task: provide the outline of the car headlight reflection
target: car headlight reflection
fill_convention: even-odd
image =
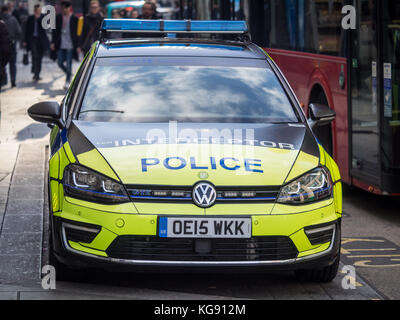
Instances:
[[[109,178],[82,166],[76,165],[69,165],[64,172],[64,180],[63,182],[65,191],[67,196],[93,202],[97,202],[107,204],[120,203],[129,201],[129,198],[121,184]]]
[[[286,185],[282,187],[278,200],[279,203],[292,204],[301,204],[308,203],[321,200],[328,198],[332,196],[332,183],[329,172],[324,168],[321,167],[313,170],[300,177]]]

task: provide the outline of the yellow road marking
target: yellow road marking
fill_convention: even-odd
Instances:
[[[394,267],[399,267],[400,265],[400,264],[395,264],[377,265],[373,265],[367,264],[371,262],[371,260],[364,260],[362,261],[358,261],[354,263],[354,266],[363,267],[381,268]],[[400,262],[400,259],[399,260]]]
[[[346,249],[346,251],[394,251],[398,249],[394,248],[382,248],[380,249],[377,248],[373,249]]]
[[[381,243],[385,241],[386,240],[369,239],[350,238],[343,238],[341,242],[342,244],[346,244],[348,243],[360,241],[363,242],[379,242]]]
[[[373,258],[388,257],[400,257],[400,254],[395,254],[397,255],[358,255],[348,256],[348,258],[365,258],[369,257]]]

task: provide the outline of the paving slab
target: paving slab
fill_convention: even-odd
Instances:
[[[18,298],[18,292],[0,292],[0,300],[17,300]]]
[[[28,186],[32,187],[35,186],[35,187],[44,185],[43,184],[43,174],[38,173],[34,172],[36,173],[22,174],[15,174],[13,178],[13,184],[16,186]]]
[[[18,199],[12,198],[8,200],[7,207],[7,211],[14,215],[20,215],[18,214],[27,215],[39,215],[43,213],[43,208],[44,200],[42,199]]]
[[[44,190],[43,189],[43,185],[39,185],[32,188],[31,186],[27,186],[15,185],[12,182],[10,190],[10,195],[9,197],[13,199],[21,199],[38,200],[43,199],[43,194]]]
[[[40,252],[42,243],[42,232],[34,232],[30,233],[26,232],[20,232],[16,233],[3,233],[0,237],[0,255],[29,255],[33,252]]]
[[[11,172],[4,173],[4,172],[0,174],[1,178],[0,179],[0,187],[5,187],[9,186],[11,179]]]
[[[1,267],[0,272],[0,283],[19,284],[26,284],[26,282],[39,282],[40,278],[41,262],[41,258],[40,254],[32,255],[27,255],[5,254],[7,255],[0,254]]]
[[[5,204],[7,201],[8,196],[9,186],[0,186],[0,204]]]
[[[43,216],[39,214],[37,215],[13,215],[7,214],[7,208],[6,213],[4,217],[2,232],[2,234],[27,233],[41,233],[43,226]]]

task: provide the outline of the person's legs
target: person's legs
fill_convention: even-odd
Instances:
[[[66,50],[66,76],[67,74],[66,82],[69,83],[70,83],[71,80],[72,68],[73,52],[75,51],[72,49],[68,49],[70,50]]]
[[[40,50],[39,45],[40,45],[38,40],[34,39],[32,42],[31,48],[32,58],[32,71],[34,75],[34,79],[36,80],[39,78],[40,68]]]
[[[13,87],[15,87],[16,83],[16,75],[17,71],[16,64],[17,57],[16,42],[12,45],[12,52],[10,57],[9,66],[10,73],[11,85]]]
[[[0,86],[4,86],[7,85],[7,77],[6,66],[2,67],[0,65],[1,70],[0,71]]]
[[[59,51],[57,53],[57,63],[60,68],[65,72],[63,73],[67,73],[67,70],[64,64],[65,60],[66,62],[67,55],[66,51],[68,50],[63,49],[59,49]]]
[[[37,75],[37,79],[39,79],[39,76],[41,71],[42,61],[44,53],[42,48],[40,44],[39,46],[38,51],[38,66],[36,67],[38,67],[37,71],[38,69]]]

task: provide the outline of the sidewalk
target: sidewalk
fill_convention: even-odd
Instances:
[[[65,76],[55,63],[44,57],[41,76],[43,80],[36,83],[31,79],[30,66],[24,66],[21,62],[23,53],[19,52],[17,70],[17,88],[12,88],[8,85],[2,88],[0,95],[0,299],[17,299],[24,290],[41,290],[40,279],[42,261],[43,233],[44,223],[43,219],[45,183],[45,153],[48,142],[50,129],[46,125],[35,122],[28,116],[27,109],[33,104],[40,101],[51,100],[61,101],[65,93],[63,88]]]

